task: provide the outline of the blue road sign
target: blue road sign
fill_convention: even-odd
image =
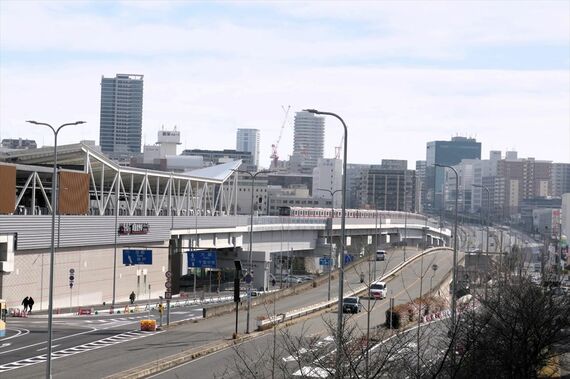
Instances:
[[[319,260],[319,264],[323,266],[327,266],[331,265],[331,259],[328,257],[321,257]]]
[[[353,259],[354,259],[352,255],[345,254],[344,257],[344,263],[347,264],[353,261]]]
[[[245,275],[244,280],[247,284],[250,284],[252,282],[253,276],[249,273]]]
[[[187,251],[188,257],[188,267],[199,268],[217,268],[217,252],[214,250],[206,250],[202,251]]]
[[[129,265],[152,265],[152,250],[143,250],[123,249],[123,264],[128,266]]]

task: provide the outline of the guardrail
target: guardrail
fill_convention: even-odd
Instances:
[[[274,325],[295,319],[313,313],[320,311],[326,308],[329,308],[338,302],[338,296],[336,299],[332,299],[309,307],[307,307],[280,315],[273,316],[259,321],[258,324],[258,330],[264,330]],[[401,269],[405,266],[415,261],[425,255],[427,255],[439,250],[453,251],[453,249],[446,247],[434,247],[426,250],[406,261],[401,263],[380,278],[379,280],[385,280]],[[348,297],[357,295],[367,290],[367,285],[361,285],[355,290],[344,295]]]

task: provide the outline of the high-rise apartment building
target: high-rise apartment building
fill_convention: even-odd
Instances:
[[[487,186],[490,190],[491,196],[492,211],[502,215],[510,215],[519,213],[522,201],[537,198],[543,198],[552,195],[551,178],[552,163],[549,161],[538,161],[533,158],[523,159],[515,158],[514,152],[509,152],[506,159],[497,162],[497,170],[496,175],[483,178],[483,185]]]
[[[294,121],[294,139],[293,154],[290,159],[291,169],[294,172],[307,173],[312,174],[312,170],[317,166],[319,158],[323,158],[324,152],[324,117],[317,116],[312,113],[303,111],[296,113]]]
[[[113,78],[102,77],[101,84],[100,136],[100,144],[102,152],[114,159],[122,160],[141,153],[142,119],[143,97],[143,75],[123,74],[118,74]]]
[[[481,143],[472,138],[460,137],[454,137],[449,141],[433,141],[427,143],[426,156],[426,198],[433,199],[430,201],[426,200],[428,203],[433,204],[433,209],[441,209],[444,202],[444,187],[446,174],[444,168],[440,167],[434,167],[435,163],[444,165],[453,166],[459,164],[462,159],[481,159]]]
[[[379,165],[373,165],[362,173],[360,191],[361,205],[370,208],[375,208],[381,210],[402,211],[417,212],[416,201],[416,178],[414,170],[400,169],[396,169]]]
[[[252,157],[253,163],[257,169],[259,166],[259,161],[260,131],[256,129],[239,128],[237,131],[236,142],[236,151],[245,151],[250,152]]]
[[[566,193],[570,193],[570,163],[553,163],[552,166],[551,178],[552,186],[552,196],[559,197]]]

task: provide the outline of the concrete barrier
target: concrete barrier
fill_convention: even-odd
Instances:
[[[311,306],[290,312],[287,312],[282,319],[282,322],[288,321],[313,313],[320,311],[326,308],[333,307],[338,302],[338,298],[336,298]],[[407,265],[410,264],[423,256],[439,250],[448,250],[453,251],[453,249],[445,247],[434,247],[426,250],[406,261],[401,263],[380,278],[380,280],[385,280]],[[355,296],[367,290],[368,288],[366,284],[365,284],[358,287],[353,291],[344,295],[347,297]],[[266,320],[262,320],[258,325],[259,330],[267,329],[267,324],[275,322],[272,320],[268,319]]]
[[[259,296],[252,297],[251,302],[251,307],[264,303],[269,296],[273,302],[273,299],[278,300],[285,297],[303,292],[312,288],[314,288],[314,282],[317,286],[329,281],[328,280],[328,275],[324,275],[309,281],[298,284],[288,288],[280,290],[276,292],[265,293]],[[220,304],[212,306],[204,307],[203,312],[203,318],[209,318],[225,314],[230,312],[235,311],[235,303],[230,303]],[[366,260],[367,257],[362,257],[350,263],[349,265],[345,266],[345,270]],[[242,310],[246,308],[247,304],[247,300],[244,295],[238,309]],[[331,273],[333,274],[338,273],[338,269]]]

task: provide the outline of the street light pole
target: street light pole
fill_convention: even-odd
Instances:
[[[452,306],[451,313],[452,329],[452,333],[455,333],[456,325],[456,301],[457,279],[457,236],[458,216],[457,218],[458,210],[458,193],[459,187],[458,182],[459,182],[457,170],[451,166],[439,164],[435,163],[434,166],[439,167],[449,168],[454,172],[456,180],[455,204],[454,227],[453,239],[454,239],[453,255],[452,284]],[[455,350],[454,345],[455,337],[453,334],[451,344],[452,359],[455,361]]]
[[[342,190],[336,190],[332,191],[327,189],[321,189],[319,188],[316,190],[328,192],[331,196],[331,216],[330,220],[331,220],[329,235],[330,251],[329,269],[328,282],[328,293],[327,300],[330,301],[331,295],[331,273],[332,269],[331,264],[333,261],[332,254],[333,256],[333,246],[332,241],[334,214],[334,194]]]
[[[338,315],[337,328],[337,358],[335,374],[337,378],[341,378],[341,364],[342,352],[341,343],[343,331],[343,316],[342,311],[344,270],[344,259],[346,231],[345,227],[346,217],[346,185],[347,179],[346,175],[347,161],[347,127],[343,119],[335,113],[329,112],[323,112],[313,109],[306,109],[305,111],[315,114],[328,115],[337,118],[342,123],[344,130],[343,165],[342,194],[341,233],[341,250],[342,252],[339,264],[339,286],[338,307],[337,311]]]
[[[52,221],[51,230],[50,268],[49,279],[48,315],[48,344],[46,366],[46,378],[51,378],[51,365],[52,341],[53,332],[52,328],[53,320],[53,304],[54,270],[55,246],[55,216],[58,208],[57,205],[57,198],[56,194],[57,188],[57,137],[59,132],[63,127],[71,125],[77,125],[85,123],[85,121],[78,121],[71,123],[66,123],[61,125],[56,129],[49,124],[30,120],[26,121],[26,122],[37,125],[41,125],[49,127],[54,134],[54,158],[52,179],[51,200]]]
[[[250,219],[249,242],[249,254],[248,258],[249,266],[249,272],[251,277],[253,278],[253,273],[252,254],[253,232],[254,194],[254,185],[257,175],[269,173],[274,171],[266,171],[266,170],[257,172],[253,174],[249,171],[233,169],[232,171],[249,175],[251,178],[251,202]],[[250,320],[251,298],[251,282],[248,286],[247,303],[246,326],[246,334],[250,334]],[[265,282],[264,285],[265,288]]]

